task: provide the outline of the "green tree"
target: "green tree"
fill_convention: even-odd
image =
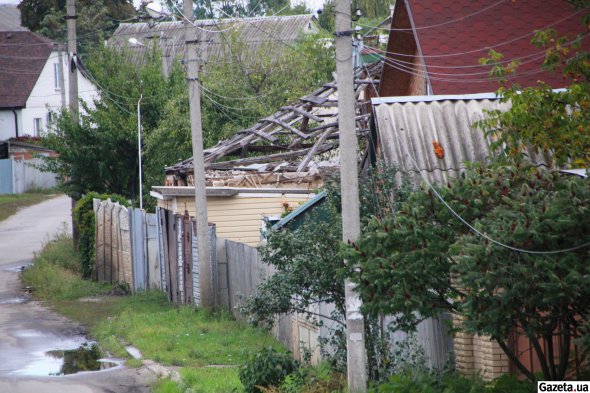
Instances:
[[[383,313],[396,316],[397,327],[411,332],[422,319],[449,312],[464,318],[464,323],[457,329],[488,336],[497,341],[519,370],[533,381],[536,377],[520,360],[505,341],[515,329],[531,341],[545,380],[564,380],[570,359],[570,345],[573,339],[583,336],[590,310],[590,289],[586,282],[590,269],[588,247],[590,240],[590,186],[586,180],[532,167],[512,166],[507,167],[483,166],[468,170],[464,177],[432,190],[426,189],[413,192],[391,217],[373,220],[357,244],[347,248],[347,258],[359,264],[360,273],[356,278],[366,311],[370,314]],[[450,208],[481,233],[486,233],[485,238],[473,232],[451,212]],[[559,349],[552,344],[558,341],[562,343]],[[438,200],[437,193],[449,206]]]
[[[340,254],[340,245],[342,237],[341,206],[339,182],[335,179],[330,179],[325,183],[326,198],[324,203],[311,212],[295,230],[288,228],[270,233],[266,244],[259,249],[262,260],[275,269],[275,273],[258,286],[254,294],[245,300],[242,310],[253,323],[273,324],[277,315],[294,312],[306,315],[312,320],[321,325],[319,317],[331,320],[339,327],[334,330],[331,338],[324,338],[323,344],[330,343],[336,351],[332,356],[332,366],[339,370],[346,367],[346,347],[344,318],[346,309],[344,290],[344,279],[352,274]],[[369,175],[360,182],[361,213],[363,225],[366,225],[370,217],[383,217],[391,214],[396,204],[403,199],[405,188],[396,182],[396,172],[392,169],[381,168],[371,171]],[[366,322],[365,329],[368,339],[369,365],[371,376],[374,380],[379,378],[379,372],[385,362],[383,358],[389,355],[379,339],[387,336],[387,332],[380,331],[375,318]],[[334,305],[334,311],[329,314],[317,314],[314,307],[320,303],[328,303]]]
[[[77,22],[77,34],[82,52],[87,52],[91,47],[102,43],[104,39],[109,37],[121,21],[134,20],[137,15],[132,2],[128,0],[102,0],[98,1],[78,0],[76,4]],[[59,42],[67,42],[67,31],[65,18],[66,14],[66,0],[22,0],[18,7],[21,12],[21,18],[23,25],[33,31]]]
[[[519,85],[507,87],[503,84],[498,92],[502,101],[510,104],[511,108],[507,111],[494,111],[489,114],[489,118],[479,123],[482,128],[497,138],[496,147],[502,150],[504,159],[519,160],[525,150],[542,152],[550,160],[549,164],[559,166],[590,167],[590,136],[587,131],[590,125],[590,54],[580,47],[586,32],[575,37],[560,36],[554,28],[535,32],[532,44],[546,50],[544,69],[563,75],[563,80],[570,85],[566,89],[555,91],[545,83],[539,82],[537,86],[522,89]],[[492,76],[501,77],[515,72],[518,67],[518,61],[505,66],[499,65],[503,55],[492,51],[489,59],[483,59],[482,63],[493,64]],[[577,6],[589,6],[588,0],[570,1]],[[583,21],[585,26],[590,18],[586,16]]]
[[[77,198],[91,191],[102,193],[116,193],[135,200],[139,194],[138,177],[137,114],[137,104],[141,95],[143,137],[147,139],[164,119],[164,109],[169,101],[175,99],[185,86],[184,71],[178,66],[173,69],[170,78],[164,78],[161,73],[159,53],[155,50],[149,54],[146,63],[139,65],[130,63],[126,53],[99,46],[88,58],[86,65],[90,74],[100,89],[100,98],[94,101],[94,105],[85,105],[82,112],[80,125],[73,125],[67,113],[60,116],[55,128],[45,136],[45,144],[60,155],[47,160],[47,168],[70,180],[64,186],[67,193]],[[143,153],[146,158],[160,152],[148,150]]]
[[[380,23],[390,15],[390,6],[396,3],[394,0],[353,0],[351,8],[351,14],[354,17],[357,8],[362,12],[362,18],[357,22],[362,26],[373,26]],[[320,26],[328,31],[334,31],[334,27],[335,7],[334,0],[327,0],[324,4],[318,17]]]
[[[49,159],[46,167],[70,180],[64,186],[69,195],[78,196],[93,190],[100,193],[117,193],[136,200],[138,193],[137,104],[141,95],[143,151],[144,195],[149,195],[151,186],[164,184],[164,168],[192,155],[187,86],[184,68],[176,62],[168,78],[162,77],[160,55],[156,46],[148,55],[143,64],[128,62],[129,54],[114,49],[98,47],[87,57],[86,66],[101,92],[100,98],[81,115],[81,126],[72,125],[67,114],[59,118],[55,132],[47,134],[45,144],[59,153],[58,157]],[[234,134],[237,129],[247,127],[260,118],[268,115],[291,100],[322,84],[330,78],[333,67],[332,52],[323,47],[320,37],[305,37],[292,47],[272,49],[270,44],[254,54],[233,38],[227,37],[233,55],[224,62],[213,62],[205,67],[202,77],[202,101],[204,144],[209,147]],[[257,60],[254,64],[243,59],[252,57]]]

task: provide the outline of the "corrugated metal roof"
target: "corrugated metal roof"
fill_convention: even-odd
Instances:
[[[318,32],[317,21],[313,15],[296,15],[290,16],[255,17],[251,18],[202,20],[196,20],[196,25],[202,29],[196,29],[197,39],[202,39],[203,30],[206,38],[206,61],[215,61],[229,56],[227,43],[231,40],[233,34],[237,34],[241,43],[250,49],[246,52],[254,53],[260,47],[270,50],[281,45],[292,45],[301,34]],[[156,40],[159,47],[164,50],[164,55],[172,59],[176,57],[184,58],[185,50],[185,28],[181,21],[161,22],[151,26],[147,23],[121,23],[107,43],[111,46],[129,48],[136,60],[142,59],[151,47],[150,42]],[[129,43],[129,38],[136,38],[140,44],[133,45]],[[269,46],[271,42],[275,44]]]
[[[487,110],[507,110],[510,105],[497,99],[484,98],[480,99],[463,99],[458,95],[456,100],[450,97],[440,100],[433,96],[434,100],[430,101],[379,103],[379,99],[373,101],[381,151],[386,162],[396,166],[404,173],[410,174],[414,180],[421,181],[419,170],[432,182],[446,182],[449,177],[456,177],[464,170],[467,162],[484,162],[493,155],[490,149],[491,138],[485,136],[482,130],[474,126],[475,122],[484,118]],[[443,158],[438,157],[435,150],[434,141],[444,150]],[[533,161],[539,164],[545,161],[541,157],[534,157]]]

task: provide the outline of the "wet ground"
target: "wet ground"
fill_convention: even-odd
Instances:
[[[83,327],[53,312],[35,301],[23,290],[18,279],[21,269],[32,262],[34,253],[40,250],[44,242],[71,223],[69,198],[61,197],[25,209],[4,221],[0,222],[0,392],[57,392],[61,393],[72,392],[90,393],[107,392],[147,392],[150,384],[156,379],[150,371],[143,369],[127,369],[119,359],[108,359],[108,355],[95,350]]]

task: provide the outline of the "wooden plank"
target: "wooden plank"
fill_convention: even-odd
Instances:
[[[193,271],[192,242],[192,237],[193,235],[191,221],[187,211],[186,210],[182,220],[183,226],[183,238],[182,242],[183,256],[184,289],[184,304],[193,304]]]
[[[325,140],[329,137],[332,132],[332,129],[328,129],[318,140],[314,146],[310,150],[301,162],[297,168],[297,172],[301,172],[306,168],[308,164],[317,153],[322,145],[324,144]]]
[[[322,104],[328,100],[328,97],[320,97],[316,95],[312,94],[308,95],[299,99],[301,101],[305,102],[309,102],[313,104],[318,105]]]
[[[273,143],[277,143],[277,138],[271,135],[259,130],[255,128],[250,128],[240,132],[247,133],[251,133],[259,136]]]
[[[272,118],[266,118],[261,121],[265,122],[272,123],[280,126],[300,136],[300,137],[305,139],[309,137],[307,135],[296,128],[280,120]]]
[[[287,106],[280,108],[283,110],[289,110],[297,113],[307,118],[318,122],[322,122],[323,120],[322,118],[315,115],[301,108],[293,106]]]
[[[168,286],[170,293],[170,298],[173,303],[178,303],[178,280],[177,257],[177,231],[174,213],[171,211],[166,211],[167,219],[166,218],[168,237],[168,250],[169,260],[168,269],[169,273],[167,277],[168,281]]]

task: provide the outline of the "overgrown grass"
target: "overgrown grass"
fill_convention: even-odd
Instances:
[[[76,254],[73,249],[71,236],[61,233],[52,241],[45,245],[41,253],[35,257],[34,264],[23,272],[22,277],[23,284],[32,288],[36,297],[43,300],[56,301],[70,299],[75,299],[85,296],[91,296],[103,293],[108,290],[108,286],[94,282],[82,280],[79,273],[79,264]]]
[[[208,312],[189,306],[171,305],[163,292],[150,292],[128,296],[110,296],[111,286],[81,279],[77,256],[72,250],[71,238],[61,234],[57,239],[47,245],[36,259],[35,264],[23,273],[23,284],[32,287],[35,296],[46,301],[59,312],[87,326],[90,336],[98,341],[103,348],[115,356],[126,357],[124,345],[130,344],[138,348],[146,359],[151,359],[167,366],[181,366],[182,383],[178,384],[171,381],[162,381],[154,388],[156,392],[185,392],[188,387],[195,392],[238,392],[244,390],[239,380],[237,367],[252,353],[269,346],[281,348],[280,344],[264,331],[235,320],[228,312]],[[131,367],[139,367],[138,361],[132,361]],[[212,365],[221,365],[226,367],[208,367]]]
[[[207,312],[188,306],[172,306],[162,292],[149,292],[144,294],[125,298],[120,303],[117,315],[100,323],[96,328],[95,332],[100,339],[116,336],[140,348],[145,357],[166,365],[202,367],[208,365],[237,365],[247,358],[248,354],[268,345],[280,346],[266,332],[236,321],[227,312]]]
[[[0,221],[4,220],[15,213],[21,208],[33,205],[42,202],[46,200],[56,192],[52,189],[50,190],[42,190],[20,194],[0,194]]]

